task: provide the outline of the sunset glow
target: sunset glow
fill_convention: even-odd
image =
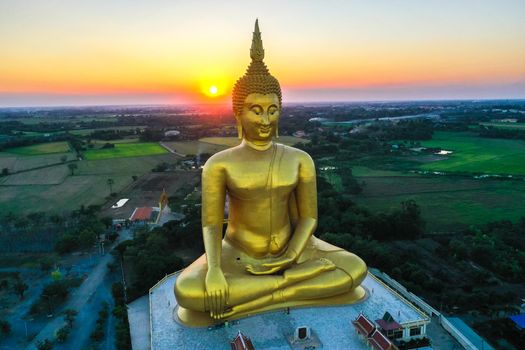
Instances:
[[[249,49],[254,18],[259,17],[268,67],[282,84],[285,101],[362,100],[440,98],[525,98],[525,22],[522,15],[525,11],[525,2],[517,0],[478,1],[474,7],[469,0],[451,1],[294,1],[288,2],[270,1],[263,7],[248,2],[232,1],[226,5],[212,1],[199,3],[156,1],[134,3],[126,6],[108,1],[72,2],[63,0],[45,1],[30,0],[21,2],[9,0],[0,2],[0,46],[2,50],[0,69],[0,106],[71,104],[93,103],[94,96],[103,96],[101,103],[132,103],[175,103],[228,101],[234,81],[244,73],[249,61]]]

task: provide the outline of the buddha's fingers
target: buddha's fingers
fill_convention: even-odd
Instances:
[[[223,305],[224,307],[223,301],[224,303],[223,297],[222,290],[220,290],[217,292],[218,306],[218,311],[217,309],[218,317],[220,318],[224,310]]]
[[[294,261],[290,259],[291,260],[286,259],[288,260],[279,261],[279,262],[268,263],[262,264],[263,267],[270,268],[283,268],[288,266]]]
[[[208,301],[209,312],[210,312],[211,317],[214,317],[214,309],[213,302],[212,293],[206,293],[206,297]]]
[[[254,268],[247,268],[247,271],[254,275],[266,275],[275,273],[279,271],[280,269],[280,267],[273,267],[275,268],[271,268],[264,270],[258,270]]]

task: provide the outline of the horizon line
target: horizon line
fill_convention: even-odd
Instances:
[[[518,98],[467,98],[445,99],[438,98],[434,99],[430,98],[422,99],[403,99],[381,100],[376,100],[372,99],[368,100],[345,100],[323,101],[298,101],[282,103],[283,106],[289,105],[308,104],[326,105],[333,104],[382,103],[432,102],[460,102],[469,101],[473,102],[504,101],[525,101],[525,96]],[[110,104],[60,105],[52,105],[46,106],[42,105],[22,106],[0,106],[0,110],[17,109],[50,109],[73,108],[84,108],[103,107],[107,108],[112,107],[128,107],[132,108],[137,107],[173,107],[196,106],[227,106],[232,104],[230,103],[210,102],[197,102],[195,103],[179,103],[141,104]]]

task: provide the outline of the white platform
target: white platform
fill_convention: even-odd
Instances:
[[[239,330],[252,339],[255,349],[275,350],[280,349],[291,349],[286,340],[286,335],[293,332],[298,326],[308,326],[315,331],[323,344],[323,349],[347,349],[364,350],[368,349],[365,343],[356,333],[351,323],[361,311],[372,320],[381,318],[386,311],[390,312],[397,322],[401,323],[428,320],[428,317],[382,283],[369,274],[362,284],[370,294],[367,299],[357,304],[331,307],[321,307],[298,309],[292,309],[288,315],[283,311],[277,311],[241,319],[228,326],[216,327],[212,329],[204,328],[190,328],[182,326],[173,319],[173,313],[177,304],[173,292],[173,288],[177,275],[170,276],[153,288],[150,293],[151,346],[155,350],[192,349],[230,349],[230,342],[236,335]]]

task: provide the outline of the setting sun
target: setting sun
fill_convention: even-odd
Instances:
[[[215,95],[217,94],[218,90],[216,86],[211,86],[209,89],[210,94]]]

